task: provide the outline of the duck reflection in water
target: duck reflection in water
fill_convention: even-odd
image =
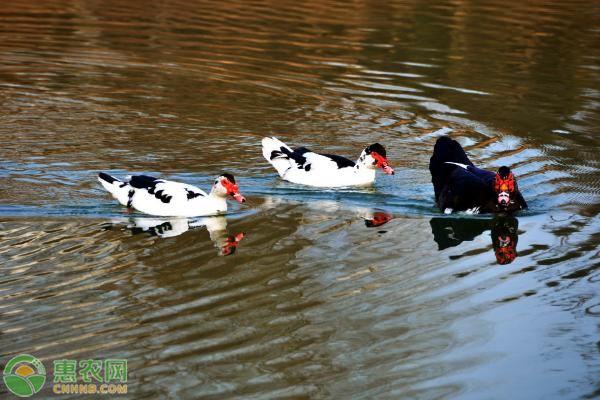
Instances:
[[[511,264],[517,256],[516,248],[518,239],[518,221],[515,217],[509,216],[498,216],[492,220],[493,225],[491,230],[492,242],[496,257],[498,263],[502,265]]]
[[[501,265],[509,264],[514,261],[517,256],[516,248],[518,239],[518,221],[514,216],[498,214],[493,219],[469,218],[458,218],[436,217],[431,219],[430,223],[434,237],[434,241],[438,244],[438,249],[443,250],[447,248],[456,246],[465,241],[471,241],[484,232],[491,229],[491,233],[492,243],[497,262]]]
[[[393,219],[393,215],[385,212],[379,211],[370,212],[363,216],[365,223],[366,227],[370,228],[374,227],[378,227],[383,225]]]
[[[355,218],[363,220],[367,228],[372,228],[381,226],[389,222],[394,218],[393,214],[389,213],[378,208],[371,208],[348,205],[335,200],[316,200],[303,202],[302,206],[307,208],[312,211],[323,213],[332,214],[337,213],[351,215]],[[272,209],[287,204],[297,204],[299,202],[289,201],[273,196],[267,196],[262,206],[264,210]]]
[[[225,217],[221,216],[214,217],[192,218],[145,218],[147,217],[114,219],[105,228],[110,229],[115,226],[123,225],[134,234],[145,234],[162,238],[166,238],[178,236],[190,230],[206,227],[210,237],[215,246],[219,251],[219,255],[225,256],[234,254],[240,242],[244,238],[245,234],[241,232],[235,235],[229,235],[227,231],[227,222]]]

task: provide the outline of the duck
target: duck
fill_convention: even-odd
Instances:
[[[527,204],[518,188],[514,174],[508,166],[502,166],[495,172],[485,170],[475,167],[459,143],[447,136],[443,136],[437,139],[429,165],[435,196],[436,206],[446,214],[461,211],[474,214],[485,213],[508,213],[527,209]]]
[[[120,180],[104,172],[99,172],[98,179],[103,187],[122,205],[130,209],[134,209],[143,213],[156,216],[187,217],[218,215],[227,212],[227,199],[230,197],[241,203],[246,201],[245,197],[241,195],[233,175],[224,172],[216,178],[209,194],[192,185],[167,180],[145,175],[137,175],[129,177],[125,180]]]
[[[386,156],[386,150],[384,146],[378,143],[371,144],[362,151],[356,162],[339,155],[316,153],[304,147],[293,149],[275,137],[264,137],[262,141],[262,152],[264,157],[276,170],[281,178],[289,182],[308,186],[332,188],[336,187],[363,186],[372,184],[375,180],[377,168],[381,169],[384,173],[393,175],[394,171],[389,165]]]

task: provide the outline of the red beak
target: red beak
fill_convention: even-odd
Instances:
[[[381,168],[385,174],[393,175],[394,174],[394,170],[388,165],[388,161],[387,159],[376,152],[371,152],[371,156],[375,159],[377,163],[377,167]]]
[[[233,198],[237,201],[241,203],[244,203],[246,200],[246,198],[238,192],[233,194],[232,193]]]
[[[235,200],[241,203],[245,202],[246,200],[244,196],[240,194],[239,190],[237,185],[230,182],[230,181],[223,179],[222,181],[222,185],[227,189],[227,193],[232,196]]]

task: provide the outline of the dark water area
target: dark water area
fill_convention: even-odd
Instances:
[[[586,399],[600,396],[600,3],[587,1],[353,1],[246,1],[242,2],[71,0],[36,2],[19,0],[0,3],[0,367],[22,352],[38,357],[48,370],[48,381],[37,397],[54,397],[51,384],[54,359],[128,359],[128,398],[335,398]],[[476,165],[492,170],[510,164],[531,209],[509,217],[442,215],[434,206],[428,163],[436,138],[446,133],[460,142]],[[154,174],[207,188],[222,170],[233,173],[249,203],[232,207],[226,216],[186,220],[150,217],[125,211],[104,192],[96,179],[97,172]],[[396,176],[379,176],[372,188],[317,190],[282,182],[260,153],[260,138],[274,135],[291,144],[356,158],[368,143],[385,143]]]

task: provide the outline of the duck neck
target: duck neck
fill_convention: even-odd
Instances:
[[[226,197],[219,193],[217,193],[213,190],[212,189],[208,196],[208,199],[213,203],[215,208],[220,212],[226,212],[227,210],[227,197]]]
[[[357,172],[363,174],[371,176],[375,177],[376,173],[376,169],[373,168],[365,163],[364,157],[362,154],[357,161],[355,167],[354,167]]]
[[[367,169],[367,165],[365,163],[364,154],[361,154],[361,155],[357,160],[355,163],[355,167],[354,168],[358,170],[363,170]]]

